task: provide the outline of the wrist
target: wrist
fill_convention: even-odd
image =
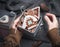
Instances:
[[[51,30],[55,28],[58,28],[58,24],[54,25],[54,23],[52,26],[50,25],[48,30]]]
[[[48,29],[49,31],[53,29],[58,29],[58,27],[52,27]]]

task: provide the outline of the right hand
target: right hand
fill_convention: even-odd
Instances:
[[[44,18],[45,18],[45,19],[47,23],[49,28],[48,29],[50,30],[54,28],[58,28],[58,23],[57,19],[55,15],[50,13],[47,13]]]

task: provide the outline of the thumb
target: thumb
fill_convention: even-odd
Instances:
[[[51,22],[48,16],[45,16],[44,18],[46,21],[49,26]]]

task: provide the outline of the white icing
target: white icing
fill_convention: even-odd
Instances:
[[[26,21],[31,18],[34,20],[32,21],[38,21],[36,17],[29,15],[27,16],[25,16],[24,21],[22,27],[23,28],[25,29],[27,25],[26,26]]]
[[[38,8],[38,16],[36,16],[39,20],[40,16],[40,7],[39,6],[32,9],[33,10]]]
[[[38,25],[33,25],[35,26],[32,26],[28,28],[29,30],[37,26]]]

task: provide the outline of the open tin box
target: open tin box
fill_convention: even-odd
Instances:
[[[38,27],[43,25],[44,24],[40,21],[42,21],[42,17],[40,15],[40,7],[38,5],[37,7],[30,9],[25,10],[20,16],[19,24],[18,25],[18,30],[22,32],[23,32],[23,34],[24,36],[29,38],[34,37],[36,36],[39,29],[41,29]]]

